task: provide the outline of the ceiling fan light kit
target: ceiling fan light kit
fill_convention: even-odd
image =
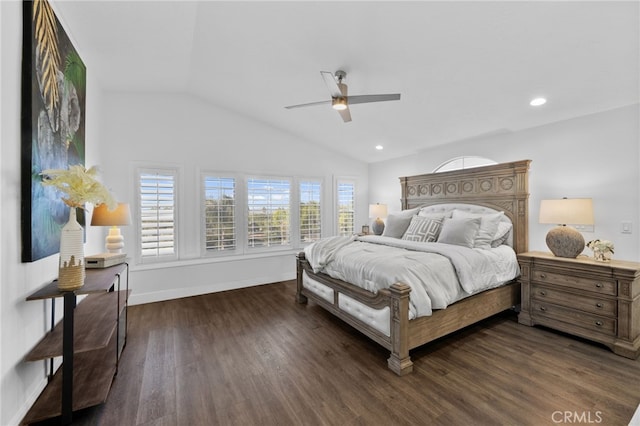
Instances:
[[[338,110],[338,111],[347,109],[347,98],[345,97],[342,97],[338,98],[333,98],[332,101],[332,105],[333,109]]]
[[[330,104],[334,110],[338,111],[344,122],[351,122],[351,117],[349,107],[350,104],[377,102],[385,101],[400,100],[400,94],[390,94],[368,95],[348,96],[348,86],[341,81],[346,78],[346,73],[342,70],[337,70],[335,74],[325,71],[320,72],[331,95],[331,101],[322,101],[284,107],[288,109],[318,105]]]

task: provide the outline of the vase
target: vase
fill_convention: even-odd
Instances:
[[[73,291],[79,289],[84,285],[85,275],[84,252],[84,231],[81,225],[77,222],[76,213],[76,208],[71,206],[69,220],[63,227],[61,231],[60,244],[59,274],[58,281],[58,289],[62,291]]]

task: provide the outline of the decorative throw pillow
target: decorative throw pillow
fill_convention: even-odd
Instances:
[[[491,243],[491,247],[494,248],[498,247],[503,244],[508,240],[509,234],[513,226],[510,222],[501,221],[498,225],[498,229],[496,233],[493,238],[493,240]]]
[[[435,219],[417,216],[413,216],[407,230],[402,237],[402,240],[422,242],[435,242],[438,238],[443,218]]]
[[[385,236],[395,238],[402,238],[410,224],[413,216],[405,215],[401,214],[390,214],[387,218],[385,227],[382,236]]]
[[[504,216],[504,212],[502,212],[483,214],[472,213],[462,210],[455,209],[453,212],[452,218],[458,219],[459,218],[480,218],[481,220],[480,228],[475,236],[474,245],[475,248],[490,249],[493,240],[498,228],[498,225]]]
[[[481,218],[464,218],[458,219],[452,218],[444,220],[437,242],[441,243],[464,246],[466,247],[473,248],[476,235],[480,228]]]

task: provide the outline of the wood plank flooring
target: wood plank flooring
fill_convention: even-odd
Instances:
[[[294,302],[295,285],[293,281],[158,303],[129,307],[129,337],[107,403],[75,414],[73,424],[84,425],[496,425],[536,425],[576,424],[627,425],[640,401],[640,362],[617,356],[604,347],[543,328],[519,325],[513,312],[501,314],[413,351],[414,373],[400,378],[386,368],[388,352],[316,305],[300,305]]]

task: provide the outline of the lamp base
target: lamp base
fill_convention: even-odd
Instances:
[[[117,226],[113,226],[109,229],[109,233],[105,240],[105,247],[109,253],[118,254],[122,253],[122,249],[124,248],[124,238],[121,234],[120,230]]]
[[[549,231],[546,236],[546,244],[553,254],[558,257],[575,258],[582,253],[585,247],[585,242],[583,236],[575,229],[569,226],[558,226]]]
[[[385,227],[384,221],[380,218],[378,218],[373,222],[371,230],[372,229],[373,234],[378,235],[382,235],[383,232]]]

